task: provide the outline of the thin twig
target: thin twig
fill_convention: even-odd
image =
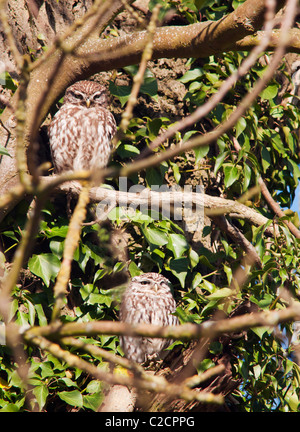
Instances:
[[[266,185],[266,184],[261,175],[259,175],[258,178],[258,183],[260,187],[261,192],[270,208],[278,217],[283,218],[287,215],[281,210],[280,206],[273,198]],[[295,237],[299,239],[300,237],[300,232],[298,228],[290,221],[286,219],[285,218],[284,222],[288,227],[291,232]],[[231,137],[234,147],[238,153],[242,149],[236,137]],[[250,160],[247,164],[251,164]]]
[[[29,70],[32,71],[36,69],[42,65],[57,49],[61,49],[64,53],[72,54],[86,39],[90,34],[96,27],[98,23],[100,17],[108,10],[111,5],[111,1],[95,0],[83,17],[76,19],[72,25],[67,28],[63,35],[57,35],[53,42],[52,46],[38,59],[31,63]],[[91,18],[93,18],[93,22],[91,26],[83,32],[78,39],[70,44],[66,43],[69,37],[73,35],[80,29],[84,27]]]
[[[83,187],[69,225],[68,231],[65,242],[61,267],[54,287],[54,293],[55,303],[53,308],[52,317],[53,321],[57,319],[63,306],[71,271],[71,267],[75,251],[79,243],[82,224],[86,216],[86,208],[89,201],[89,190],[90,186],[87,182]]]
[[[133,84],[130,96],[127,103],[125,111],[123,112],[121,122],[119,126],[119,132],[114,138],[114,142],[117,143],[120,138],[120,134],[124,133],[126,130],[132,117],[133,109],[136,104],[139,91],[144,79],[144,75],[147,67],[147,63],[151,58],[153,50],[153,40],[156,28],[158,18],[158,14],[160,9],[160,5],[156,5],[153,11],[150,22],[147,29],[147,33],[148,35],[137,74],[133,77]]]
[[[174,397],[178,397],[188,401],[197,400],[204,403],[210,403],[223,404],[223,397],[220,395],[213,395],[213,393],[192,391],[187,386],[180,386],[168,383],[163,377],[155,377],[153,380],[149,375],[147,380],[134,377],[129,377],[128,375],[114,374],[95,366],[92,364],[67,351],[63,350],[58,344],[52,342],[41,336],[33,336],[30,340],[30,342],[49,352],[56,357],[66,362],[71,367],[75,367],[87,372],[99,380],[104,381],[112,385],[118,384],[126,386],[136,387],[143,390],[146,390],[157,393],[163,393]]]
[[[216,216],[212,218],[213,220],[223,233],[225,233],[230,236],[233,240],[235,244],[239,245],[244,251],[254,262],[258,267],[258,268],[262,268],[262,263],[260,258],[255,248],[252,243],[248,240],[246,238],[243,234],[237,227],[232,224],[223,216]]]
[[[225,365],[221,364],[207,370],[202,373],[198,375],[194,375],[188,378],[184,381],[184,384],[189,387],[195,387],[200,385],[201,384],[214,376],[219,375],[225,370]]]
[[[27,117],[26,113],[27,91],[28,86],[30,78],[28,67],[28,57],[24,57],[24,61],[22,66],[20,82],[18,92],[18,99],[17,108],[15,112],[16,122],[17,120],[16,131],[16,160],[17,168],[19,176],[21,182],[30,193],[34,186],[28,176],[28,170],[27,161],[24,138],[25,138],[26,122]]]
[[[124,357],[117,356],[111,352],[92,344],[87,342],[83,340],[77,339],[73,337],[65,337],[67,338],[62,338],[61,342],[64,344],[69,345],[76,348],[76,349],[80,349],[90,354],[94,357],[100,357],[110,362],[123,367],[129,370],[135,371],[138,370],[140,374],[144,374],[144,370],[139,364],[135,364]]]
[[[280,37],[277,48],[264,74],[256,83],[251,92],[247,93],[235,110],[230,115],[226,120],[213,130],[205,135],[199,136],[189,140],[184,143],[170,148],[165,151],[150,156],[145,159],[137,160],[125,167],[121,168],[118,172],[119,176],[129,176],[143,169],[155,166],[164,161],[195,148],[208,145],[212,143],[229,130],[233,128],[238,120],[249,108],[273,76],[274,72],[278,67],[282,61],[285,52],[285,48],[289,41],[289,30],[293,23],[296,11],[295,0],[290,0],[287,5],[282,23]]]
[[[23,232],[22,238],[14,255],[12,266],[1,285],[0,298],[0,312],[5,322],[8,323],[10,310],[11,294],[18,280],[19,274],[22,267],[31,250],[32,245],[35,239],[35,236],[39,228],[40,216],[45,203],[45,197],[36,200],[29,219]]]
[[[266,2],[265,27],[262,40],[261,40],[259,45],[254,48],[246,59],[242,63],[239,68],[224,81],[219,89],[205,104],[200,106],[191,114],[167,129],[163,134],[159,136],[139,155],[138,159],[143,158],[150,154],[150,151],[153,150],[172,137],[175,133],[191,126],[198,122],[207,115],[219,104],[229,91],[236,83],[236,82],[246,74],[256,62],[259,57],[266,49],[271,37],[274,25],[274,21],[276,6],[276,2],[272,0]]]

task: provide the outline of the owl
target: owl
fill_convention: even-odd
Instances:
[[[63,104],[54,117],[49,126],[49,141],[53,164],[56,173],[60,173],[65,171],[86,170],[97,168],[102,168],[106,166],[112,151],[111,141],[116,132],[116,125],[114,117],[107,108],[108,104],[108,95],[106,89],[98,83],[91,81],[79,81],[67,88],[64,98]]]
[[[154,273],[145,273],[145,274],[133,277],[122,298],[120,309],[120,321],[131,324],[145,323],[162,326],[175,325],[179,324],[178,318],[172,315],[176,308],[176,304],[171,291],[169,280],[160,274]],[[167,339],[139,337],[123,336],[120,339],[120,343],[126,357],[131,360],[139,363],[143,363],[151,359],[159,360],[164,358],[167,353],[165,349],[173,342]]]

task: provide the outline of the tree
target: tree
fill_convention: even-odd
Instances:
[[[79,3],[86,14],[69,10],[70,3],[47,2],[38,8],[36,2],[27,2],[20,9],[22,16],[30,13],[31,23],[28,37],[33,45],[25,46],[12,14],[13,2],[0,1],[0,16],[7,61],[1,102],[5,107],[1,115],[1,270],[0,313],[5,325],[6,339],[0,347],[0,405],[2,411],[37,410],[98,410],[110,386],[118,390],[133,386],[137,391],[136,409],[180,411],[199,410],[272,411],[297,411],[299,404],[299,368],[293,349],[297,354],[297,344],[291,345],[292,323],[299,318],[299,230],[296,215],[289,211],[300,176],[298,139],[299,115],[290,77],[290,53],[299,53],[299,30],[295,24],[297,1],[214,1],[126,2],[96,1]],[[52,175],[45,131],[49,112],[53,113],[67,86],[76,81],[92,77],[109,85],[113,110],[119,126],[115,153],[109,166],[102,173],[80,172]],[[181,325],[174,328],[143,325],[132,327],[118,321],[119,301],[127,278],[146,271],[162,272],[172,281]],[[156,366],[156,374],[149,374],[145,367],[131,364],[122,355],[117,336],[129,334],[172,338],[175,342],[165,362]],[[65,211],[66,192],[73,197],[72,216]],[[55,35],[55,23],[66,30]]]

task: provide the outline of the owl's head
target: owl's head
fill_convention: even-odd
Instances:
[[[144,273],[146,274],[139,275],[132,278],[131,284],[131,288],[133,291],[149,293],[154,294],[169,293],[171,292],[171,285],[169,280],[160,274],[156,273]]]
[[[108,105],[108,96],[107,91],[105,87],[96,82],[90,81],[79,81],[67,88],[64,98],[64,104],[70,104],[87,108],[99,106],[106,108]]]

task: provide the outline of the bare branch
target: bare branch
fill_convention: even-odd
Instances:
[[[66,237],[62,263],[54,288],[55,303],[53,308],[52,317],[53,322],[59,317],[60,311],[63,305],[67,289],[67,285],[70,277],[72,263],[74,254],[79,242],[82,224],[86,216],[86,208],[89,201],[89,185],[87,182],[83,187],[79,196],[79,199],[76,206],[69,225],[68,232]]]
[[[58,339],[71,336],[96,336],[100,334],[113,335],[119,335],[153,337],[166,338],[178,340],[187,340],[216,337],[225,333],[237,332],[255,327],[266,326],[272,327],[276,326],[280,323],[300,318],[300,302],[293,301],[290,306],[284,309],[250,314],[241,315],[237,317],[213,321],[208,321],[201,324],[186,324],[175,326],[162,327],[157,325],[143,324],[130,325],[120,322],[103,321],[83,323],[52,324],[41,327],[33,327],[27,330],[24,334],[25,341],[29,341],[36,336],[43,336]]]
[[[231,88],[235,85],[238,80],[246,74],[255,63],[259,57],[266,49],[271,38],[273,26],[274,26],[274,20],[276,5],[276,1],[271,1],[266,4],[267,8],[265,15],[265,30],[263,33],[263,37],[259,45],[255,47],[246,59],[242,63],[238,70],[230,75],[223,83],[219,89],[207,102],[200,106],[191,114],[187,117],[176,123],[165,131],[162,135],[158,136],[138,158],[140,159],[150,154],[150,150],[154,150],[156,148],[168,139],[170,139],[175,133],[191,126],[198,122],[210,112],[221,102]]]
[[[213,394],[206,392],[199,392],[191,390],[186,387],[168,383],[163,377],[153,377],[147,376],[147,379],[142,379],[125,375],[109,373],[105,370],[95,366],[92,364],[67,351],[63,350],[58,344],[52,342],[41,336],[34,336],[29,339],[29,342],[38,346],[42,349],[48,351],[56,357],[67,362],[69,366],[78,368],[87,372],[99,380],[104,381],[112,385],[119,384],[125,386],[137,387],[137,388],[157,393],[163,393],[169,396],[182,398],[188,401],[196,400],[201,402],[222,404],[223,400],[222,396]]]
[[[143,82],[144,76],[147,66],[148,62],[151,58],[153,50],[153,40],[159,13],[160,7],[158,4],[154,9],[147,31],[148,31],[148,37],[146,40],[146,44],[142,55],[141,60],[138,71],[134,77],[133,81],[133,85],[129,99],[127,103],[126,108],[122,115],[122,119],[119,128],[119,132],[122,131],[122,132],[126,131],[132,116],[133,109],[136,103],[140,88]],[[119,139],[119,133],[114,137],[114,142],[117,143]]]

